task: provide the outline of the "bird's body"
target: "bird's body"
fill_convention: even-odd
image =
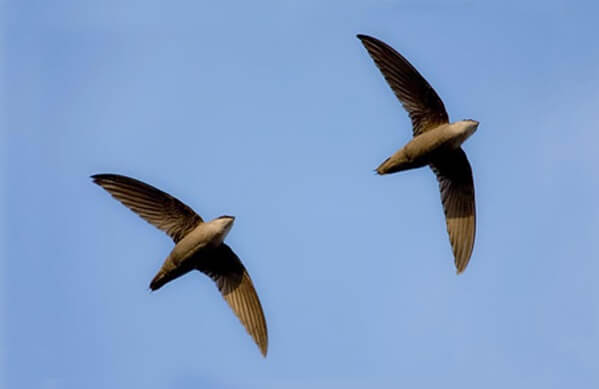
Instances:
[[[161,268],[152,281],[149,288],[156,290],[166,283],[184,274],[201,266],[204,261],[216,252],[217,253],[215,249],[222,245],[224,239],[230,230],[234,222],[234,217],[220,217],[208,222],[201,223],[176,244],[165,260]]]
[[[231,229],[235,219],[231,216],[222,216],[210,221],[206,222],[190,208],[172,196],[138,180],[116,174],[100,174],[92,176],[94,182],[102,187],[118,200],[148,222],[167,233],[175,241],[175,246],[165,260],[161,268],[150,283],[150,290],[158,290],[167,283],[193,270],[201,271],[213,280],[224,298],[256,343],[264,356],[266,356],[268,341],[266,323],[260,302],[250,277],[240,260],[224,240]]]
[[[476,131],[479,123],[473,120],[464,120],[451,123],[442,101],[431,86],[403,56],[382,41],[365,35],[357,35],[409,115],[413,126],[413,138],[402,148],[384,161],[376,170],[378,174],[383,175],[426,166],[430,166],[438,179],[447,227],[458,273],[464,271],[470,259],[474,245],[475,229],[475,211],[474,188],[471,167],[461,146],[464,141]]]
[[[383,175],[425,166],[430,164],[439,153],[449,152],[459,148],[464,141],[475,131],[478,123],[470,120],[465,120],[449,124],[443,124],[414,137],[403,147],[386,160],[376,169],[377,173]]]

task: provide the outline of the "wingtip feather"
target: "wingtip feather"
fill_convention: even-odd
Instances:
[[[364,41],[372,40],[374,38],[370,36],[365,34],[357,34],[356,36],[359,40]]]
[[[94,174],[90,176],[90,177],[95,184],[101,185],[102,182],[106,180],[115,179],[119,177],[121,177],[120,176],[116,174],[100,173],[98,174]]]

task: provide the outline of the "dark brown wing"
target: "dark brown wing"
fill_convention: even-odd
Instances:
[[[460,148],[436,157],[430,165],[437,177],[441,194],[441,198],[444,209],[449,236],[453,251],[458,274],[464,271],[470,259],[474,245],[476,220],[474,187],[471,168],[464,151]]]
[[[227,244],[223,244],[214,250],[214,254],[202,258],[196,265],[197,269],[206,274],[213,279],[224,298],[260,349],[264,357],[267,353],[268,341],[266,321],[260,302],[250,277],[240,260]]]
[[[167,233],[176,243],[203,221],[192,209],[167,193],[161,191],[154,187],[132,178],[114,174],[98,174],[91,177],[95,183],[101,186],[115,198],[148,222]]]
[[[378,39],[364,35],[357,35],[392,89],[410,116],[413,126],[413,135],[416,136],[439,125],[449,123],[448,115],[442,101],[431,86],[405,58],[392,48]]]

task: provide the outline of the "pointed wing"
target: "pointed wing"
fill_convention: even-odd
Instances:
[[[115,198],[148,222],[167,233],[176,243],[203,221],[192,209],[168,194],[138,180],[121,175],[111,174],[98,174],[91,177],[95,183],[99,185],[107,191]]]
[[[471,168],[464,151],[460,148],[436,157],[430,165],[438,179],[442,202],[446,219],[447,228],[454,255],[456,268],[458,274],[464,271],[470,259],[474,245],[476,220],[474,187]]]
[[[263,356],[266,356],[268,344],[267,329],[264,314],[258,297],[250,277],[237,255],[233,252],[229,246],[223,243],[215,250],[214,254],[204,258],[197,263],[197,269],[211,277],[216,283],[219,290],[230,307],[259,347]]]
[[[405,58],[392,48],[378,39],[364,35],[357,35],[392,89],[409,115],[413,125],[413,135],[416,136],[439,125],[449,123],[448,115],[442,101],[431,86]]]

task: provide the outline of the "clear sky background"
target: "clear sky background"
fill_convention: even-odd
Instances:
[[[599,388],[599,158],[599,52],[596,2],[540,1],[521,2],[435,1],[275,1],[163,2],[146,0],[74,1],[6,1],[2,7],[1,254],[0,378],[5,388],[454,388]],[[440,94],[452,120],[471,118],[481,121],[478,131],[463,145],[474,169],[478,219],[476,244],[466,273],[456,277],[436,180],[429,168],[380,177],[372,169],[411,138],[410,120],[356,37],[357,32],[377,36],[405,55]],[[173,245],[169,238],[117,202],[89,179],[90,174],[111,172],[134,176],[172,194],[208,219],[227,213],[238,217],[227,241],[246,264],[257,288],[268,321],[270,348],[265,360],[207,277],[194,272],[151,294],[147,286]]]

